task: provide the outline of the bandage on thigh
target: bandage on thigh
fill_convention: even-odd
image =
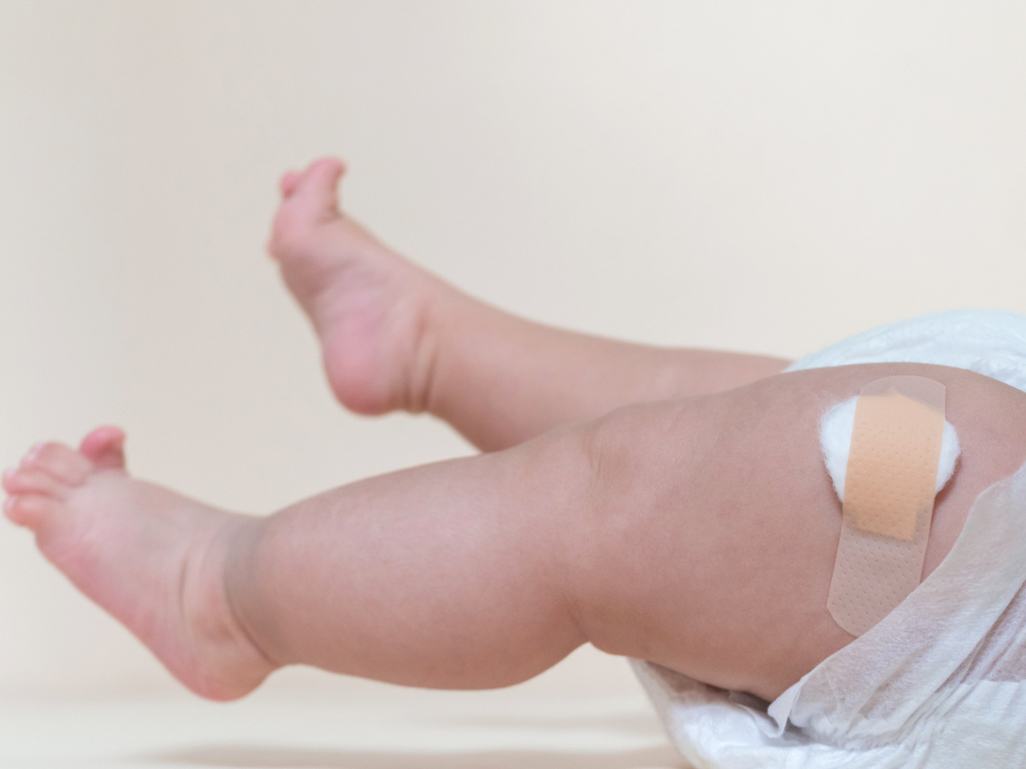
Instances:
[[[844,485],[843,518],[840,538],[828,599],[828,610],[841,628],[858,637],[874,626],[916,588],[920,582],[929,535],[945,420],[945,386],[937,381],[915,376],[894,376],[873,381],[860,389]]]

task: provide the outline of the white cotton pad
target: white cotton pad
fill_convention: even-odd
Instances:
[[[832,480],[835,491],[842,503],[844,499],[845,478],[854,426],[857,395],[836,405],[826,412],[822,418],[820,434],[821,448],[827,470]],[[935,491],[939,492],[946,484],[953,474],[960,451],[957,433],[953,425],[945,420]]]

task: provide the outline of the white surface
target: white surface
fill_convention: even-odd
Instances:
[[[328,698],[321,696],[259,697],[228,705],[209,703],[182,696],[131,700],[34,701],[0,705],[0,767],[39,769],[46,767],[145,767],[291,769],[314,768],[351,769],[481,769],[668,769],[686,766],[669,743],[644,694],[600,698],[536,697],[500,692],[451,693],[393,689],[387,692],[362,692],[359,698]]]

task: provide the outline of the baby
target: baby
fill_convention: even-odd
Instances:
[[[268,248],[320,338],[328,381],[342,405],[361,414],[426,411],[451,424],[484,453],[363,480],[307,499],[266,518],[222,511],[127,474],[120,429],[101,426],[75,449],[56,443],[38,444],[3,479],[6,517],[32,530],[42,553],[83,591],[134,632],[183,684],[201,696],[224,701],[243,696],[279,667],[298,663],[410,686],[474,689],[512,685],[544,671],[585,642],[612,654],[647,660],[712,685],[772,700],[825,659],[854,641],[827,613],[827,598],[841,526],[841,508],[819,452],[819,419],[826,407],[851,397],[868,381],[896,374],[924,375],[947,386],[947,418],[958,428],[962,451],[960,470],[938,497],[923,575],[930,575],[951,549],[978,494],[1026,462],[1026,394],[969,370],[917,363],[875,363],[781,373],[789,362],[762,356],[628,344],[539,326],[486,306],[401,258],[338,209],[336,191],[343,164],[326,158],[281,179],[282,200]]]

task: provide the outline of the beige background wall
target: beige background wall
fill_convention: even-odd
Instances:
[[[710,346],[796,356],[877,324],[929,311],[974,306],[1026,311],[1026,9],[1021,3],[901,3],[367,2],[0,2],[0,462],[13,464],[28,445],[46,437],[73,441],[96,423],[115,422],[127,429],[133,471],[222,506],[261,513],[352,478],[470,451],[447,427],[418,418],[358,419],[337,409],[321,379],[316,346],[262,250],[280,172],[326,152],[347,158],[346,207],[402,251],[466,289],[507,308],[547,322],[646,342]],[[176,686],[126,632],[86,601],[37,555],[28,534],[0,521],[0,693],[172,690]],[[630,687],[624,667],[585,651],[545,679],[560,687]],[[299,671],[280,676],[278,684],[320,685],[321,677]]]

